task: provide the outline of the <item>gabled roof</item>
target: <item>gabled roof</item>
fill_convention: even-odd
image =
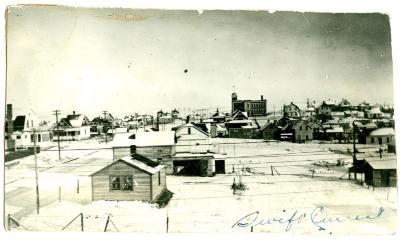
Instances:
[[[396,159],[368,159],[367,162],[373,169],[395,169],[397,168]]]
[[[160,171],[164,166],[165,165],[160,165],[144,156],[136,154],[132,154],[134,155],[129,155],[122,158],[102,168],[96,172],[90,175],[92,176],[114,165],[119,162],[122,162],[132,167],[140,170],[150,175],[153,175]]]
[[[245,118],[245,119],[249,119],[248,118],[247,112],[243,112],[239,110],[237,110],[233,112],[232,118],[233,120],[237,119],[241,116]]]
[[[87,117],[81,114],[70,114],[65,118],[61,118],[60,122],[59,120],[59,124],[60,126],[75,127],[79,127],[87,125],[89,125],[90,122]]]
[[[17,116],[13,122],[13,131],[22,131],[24,130],[26,117],[25,115],[19,115],[21,116]]]
[[[268,123],[264,125],[260,128],[260,132],[261,131],[267,128],[278,128],[278,126],[274,123]]]
[[[186,123],[178,127],[175,131],[177,132],[184,128],[190,127],[195,129],[206,136],[209,137],[209,133],[208,132],[203,130],[204,129],[199,126],[201,125],[190,123]],[[206,126],[205,128],[207,129]]]

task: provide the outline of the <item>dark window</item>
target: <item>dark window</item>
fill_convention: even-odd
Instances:
[[[129,191],[133,191],[133,180],[132,176],[110,176],[110,186],[111,190],[118,190]]]
[[[191,128],[188,128],[188,134],[191,134]]]
[[[300,131],[302,130],[302,126],[299,127]]]
[[[132,176],[125,176],[121,177],[122,179],[122,190],[128,190],[132,191],[133,189],[133,181]]]
[[[159,170],[158,175],[158,185],[161,185],[161,175]]]
[[[111,190],[119,190],[121,189],[120,184],[120,177],[118,176],[111,176],[110,178]]]
[[[374,138],[372,136],[371,141],[371,143],[374,143]]]
[[[390,141],[390,138],[388,136],[387,138],[387,143],[391,142]]]
[[[16,136],[17,139],[21,139],[21,136],[19,135]]]

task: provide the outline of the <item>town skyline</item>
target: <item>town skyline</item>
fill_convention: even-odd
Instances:
[[[272,110],[274,103],[277,109],[288,102],[305,103],[307,99],[320,101],[328,99],[339,101],[344,97],[354,103],[367,102],[393,104],[393,82],[390,39],[390,24],[386,14],[345,14],[249,11],[205,11],[201,13],[187,10],[177,11],[114,9],[91,9],[60,7],[36,8],[32,6],[24,9],[13,8],[8,17],[8,25],[12,25],[7,34],[7,102],[17,107],[29,107],[41,116],[49,114],[56,108],[68,113],[74,110],[81,113],[106,110],[120,115],[132,113],[153,113],[161,109],[215,107],[229,107],[233,85],[240,99],[258,99],[262,94],[268,101],[268,110]],[[63,26],[62,30],[55,26]]]

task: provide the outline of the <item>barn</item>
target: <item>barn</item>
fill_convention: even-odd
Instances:
[[[155,202],[159,198],[166,189],[166,178],[165,167],[164,165],[160,165],[144,156],[136,154],[133,154],[119,159],[112,163],[91,174],[92,184],[92,201],[101,200],[134,201],[134,200]]]
[[[396,187],[397,183],[396,166],[396,158],[390,159],[380,159],[378,158],[373,160],[367,160],[364,168],[365,178],[365,182],[369,185],[376,187]]]

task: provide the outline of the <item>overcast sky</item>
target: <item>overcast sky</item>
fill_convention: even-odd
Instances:
[[[16,107],[28,107],[42,116],[50,116],[53,109],[60,109],[64,115],[74,110],[92,117],[106,110],[118,115],[140,112],[152,113],[159,109],[168,110],[173,108],[230,107],[230,98],[234,85],[240,99],[258,99],[262,93],[268,101],[268,110],[288,102],[305,103],[307,98],[318,101],[329,98],[338,101],[343,97],[354,103],[364,101],[393,103],[392,61],[389,17],[379,14],[343,14],[247,11],[205,11],[201,14],[195,11],[139,10],[117,9],[92,9],[57,7],[31,7],[13,8],[8,12],[7,35],[7,103],[12,103]]]

